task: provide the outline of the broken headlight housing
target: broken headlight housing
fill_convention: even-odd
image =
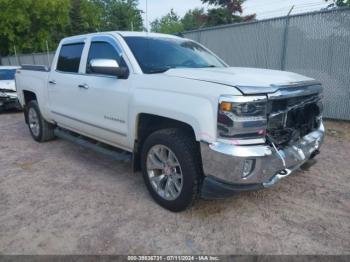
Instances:
[[[255,144],[264,143],[267,125],[267,100],[266,96],[221,96],[219,102],[217,128],[218,137],[220,140],[224,140],[230,143],[242,145],[247,144]]]

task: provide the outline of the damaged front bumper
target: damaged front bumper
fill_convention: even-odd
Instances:
[[[224,198],[238,192],[256,190],[270,187],[291,174],[300,167],[305,164],[317,154],[323,142],[325,133],[323,124],[321,121],[319,128],[303,137],[299,141],[292,145],[279,149],[273,146],[264,145],[244,146],[231,145],[217,142],[217,143],[210,144],[203,142],[201,144],[201,151],[204,175],[206,175],[203,181],[201,192],[202,197],[208,199]]]
[[[10,92],[0,91],[0,111],[2,110],[15,109],[20,110],[21,108],[21,106],[18,99],[17,94],[16,92]]]

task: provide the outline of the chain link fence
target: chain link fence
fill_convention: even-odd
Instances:
[[[338,9],[334,10],[316,12],[249,23],[228,25],[187,32],[183,36],[199,42],[206,46],[220,56],[231,66],[248,67],[256,67],[291,71],[315,78],[323,83],[325,90],[325,117],[346,120],[350,120],[350,9]]]
[[[291,71],[315,78],[323,83],[325,90],[325,117],[343,120],[350,120],[350,9],[335,9],[335,10],[315,12],[248,23],[236,24],[202,29],[183,33],[185,37],[202,43],[221,57],[231,66],[264,68]],[[50,66],[55,53],[39,53],[34,54],[5,57],[1,59],[2,65],[37,64]]]
[[[1,58],[1,65],[11,65],[16,66],[26,64],[44,65],[50,67],[52,61],[55,54],[55,52],[51,52],[47,53],[40,53],[26,54],[22,54],[15,56],[10,56]]]

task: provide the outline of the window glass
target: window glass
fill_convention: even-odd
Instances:
[[[16,70],[14,69],[0,69],[0,80],[13,80],[15,77]]]
[[[118,66],[122,67],[126,66],[125,62],[115,48],[110,44],[106,42],[92,42],[90,48],[87,61],[87,73],[90,73],[89,68],[90,61],[94,59],[112,59],[116,61],[120,65]]]
[[[132,37],[126,37],[124,38],[134,55],[144,73],[160,73],[172,68],[194,68],[217,67],[226,67],[221,61],[208,51],[195,42],[184,39],[172,38]]]
[[[84,45],[83,43],[77,43],[79,44],[75,44],[63,45],[61,48],[58,60],[57,66],[57,70],[61,71],[66,72],[78,73],[79,69],[80,61]]]

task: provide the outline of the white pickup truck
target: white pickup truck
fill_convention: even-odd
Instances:
[[[51,140],[56,136],[67,138],[78,143],[114,156],[118,159],[132,161],[134,170],[141,170],[148,190],[157,203],[172,211],[181,211],[190,205],[196,197],[209,199],[226,197],[238,192],[268,188],[297,169],[308,164],[318,152],[324,137],[324,127],[322,121],[322,85],[311,78],[288,72],[249,68],[234,68],[229,66],[209,50],[194,41],[174,36],[150,33],[126,32],[108,32],[64,38],[60,43],[50,69],[40,66],[23,65],[16,73],[17,91],[20,102],[25,110],[25,119],[33,138],[40,142]]]

